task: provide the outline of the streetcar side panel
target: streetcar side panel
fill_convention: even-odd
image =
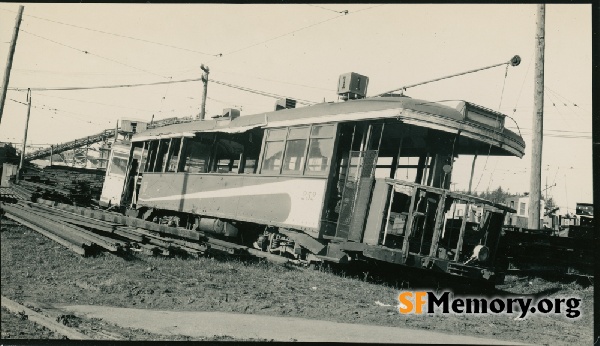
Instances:
[[[302,230],[314,237],[318,237],[327,181],[327,178],[276,176],[213,174],[161,173],[145,173],[138,200],[138,207],[142,206],[234,220],[244,221]]]

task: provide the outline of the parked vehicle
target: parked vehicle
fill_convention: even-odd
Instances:
[[[227,109],[221,116],[211,119],[170,125],[135,134],[128,149],[127,166],[123,173],[122,154],[113,153],[111,165],[107,168],[107,178],[120,170],[122,185],[106,186],[103,194],[119,195],[120,199],[111,203],[135,210],[140,217],[213,234],[308,263],[325,261],[352,264],[355,260],[380,261],[458,276],[491,283],[502,277],[502,268],[497,267],[496,251],[505,214],[515,210],[473,196],[449,191],[455,160],[458,156],[488,153],[492,156],[523,156],[525,144],[522,138],[504,127],[505,115],[469,102],[431,102],[398,95],[366,97],[367,77],[348,73],[340,78],[339,92],[347,101],[323,103],[296,109],[292,103],[279,102],[278,111],[242,116],[237,110]],[[466,215],[475,208],[482,212],[476,223]],[[466,210],[463,216],[449,215],[458,209]]]

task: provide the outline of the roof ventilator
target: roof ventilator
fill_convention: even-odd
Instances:
[[[291,109],[296,107],[296,100],[288,98],[281,98],[276,101],[275,106],[275,111],[277,111],[285,109]]]
[[[224,108],[223,111],[221,115],[217,115],[211,117],[214,119],[221,120],[232,120],[239,117],[240,115],[240,111],[239,109],[231,108]]]

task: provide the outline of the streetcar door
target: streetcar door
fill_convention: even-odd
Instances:
[[[370,202],[371,192],[375,176],[375,172],[383,128],[382,122],[365,126],[362,136],[355,136],[352,146],[359,145],[358,150],[351,150],[349,154],[347,173],[342,193],[342,197],[340,203],[340,208],[335,237],[361,243],[363,235],[365,222]]]

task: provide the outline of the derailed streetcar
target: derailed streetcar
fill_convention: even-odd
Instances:
[[[498,266],[497,250],[505,214],[515,210],[469,195],[450,191],[454,160],[460,155],[523,156],[525,144],[523,138],[504,127],[505,115],[469,102],[430,102],[399,95],[365,97],[368,78],[356,74],[340,76],[339,94],[348,100],[296,108],[284,103],[276,111],[240,117],[236,109],[226,109],[221,117],[161,127],[134,134],[128,147],[114,147],[106,177],[121,177],[104,188],[102,201],[131,209],[137,217],[208,233],[306,263],[317,262],[351,263],[356,260],[380,261],[493,283],[502,278],[502,268]]]

